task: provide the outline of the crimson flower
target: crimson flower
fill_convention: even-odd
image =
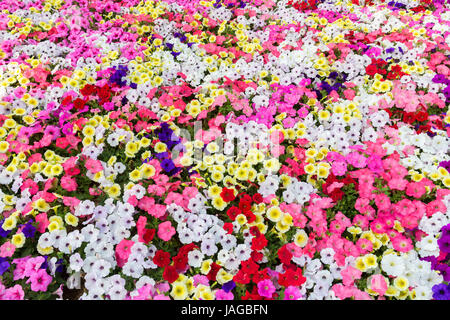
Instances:
[[[208,274],[207,273],[207,278],[211,281],[215,281],[216,279],[217,274],[221,267],[221,266],[214,262],[211,264],[211,268]]]
[[[146,244],[153,240],[155,233],[155,229],[145,229],[144,233],[143,234],[143,239]]]
[[[262,270],[261,270],[254,274],[252,279],[255,284],[256,284],[261,281],[266,279],[270,279],[271,278],[266,269]]]
[[[239,204],[239,208],[243,213],[247,212],[251,210],[251,201],[247,201],[247,199],[241,199]]]
[[[80,110],[84,108],[86,101],[79,98],[78,98],[73,101],[75,109]]]
[[[278,251],[278,256],[281,262],[285,264],[289,264],[293,256],[291,252],[287,249],[286,245],[283,245]]]
[[[256,251],[252,251],[251,255],[251,259],[255,261],[256,262],[258,262],[262,260],[264,255],[260,252]]]
[[[226,223],[224,223],[223,229],[227,231],[228,234],[231,234],[233,231],[233,227],[232,223],[228,222]]]
[[[177,271],[178,270],[183,270],[186,266],[188,262],[188,256],[183,254],[180,254],[180,253],[173,258],[174,265]]]
[[[370,76],[374,76],[377,72],[378,68],[375,65],[371,64],[370,65],[366,67],[366,74],[368,74]]]
[[[158,250],[153,258],[153,262],[159,267],[164,267],[169,265],[170,263],[170,253],[166,252],[162,250]]]
[[[166,266],[164,270],[163,275],[164,280],[169,281],[167,282],[172,283],[174,282],[178,279],[179,275],[177,271],[175,266]]]
[[[220,195],[225,202],[230,202],[234,200],[235,198],[234,191],[233,189],[229,189],[225,187],[224,187],[221,192]]]
[[[96,91],[96,86],[90,84],[86,84],[80,91],[80,93],[84,96],[88,96],[93,95]]]
[[[263,198],[261,194],[259,193],[255,193],[252,198],[252,199],[255,203],[259,204],[263,202]]]
[[[241,210],[238,208],[234,206],[232,207],[227,210],[227,214],[229,218],[233,221],[235,220],[237,215],[241,213]]]
[[[248,259],[248,260],[242,262],[241,265],[241,269],[242,271],[251,275],[252,275],[258,271],[259,267],[259,265],[255,263],[252,259]]]
[[[251,277],[251,275],[243,271],[244,270],[239,270],[233,278],[233,281],[236,283],[242,284],[246,284],[250,283]]]
[[[186,255],[186,257],[188,253],[198,247],[193,243],[188,243],[190,244],[183,245],[179,250],[179,254]]]
[[[415,115],[412,113],[407,112],[405,113],[404,113],[403,117],[403,121],[407,123],[412,124],[415,120]]]
[[[262,234],[258,236],[253,238],[252,241],[251,249],[254,250],[261,250],[266,247],[266,246],[268,242],[264,235]]]
[[[415,119],[420,122],[426,121],[428,118],[428,113],[424,111],[422,111],[418,112],[415,116]]]

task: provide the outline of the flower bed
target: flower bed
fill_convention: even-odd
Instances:
[[[47,0],[23,1],[7,0],[0,2],[0,299],[134,299],[252,300],[273,299],[298,300],[347,299],[450,299],[450,156],[449,152],[450,116],[450,9],[447,1],[309,1],[233,0],[189,1]]]

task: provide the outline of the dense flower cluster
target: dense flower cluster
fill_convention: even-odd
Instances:
[[[450,299],[450,109],[450,11],[448,1],[262,0],[164,0],[2,0],[0,10],[0,299],[181,299],[204,300],[278,299],[293,300],[353,299]]]

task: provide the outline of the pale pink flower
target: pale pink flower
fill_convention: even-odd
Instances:
[[[14,254],[16,246],[9,241],[6,241],[0,248],[0,257],[4,257],[3,258],[7,257],[11,257]]]

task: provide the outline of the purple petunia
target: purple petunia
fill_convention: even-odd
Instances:
[[[438,300],[450,300],[450,286],[442,283],[434,286],[433,287],[432,289],[433,293],[433,299]]]

